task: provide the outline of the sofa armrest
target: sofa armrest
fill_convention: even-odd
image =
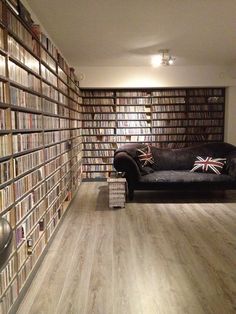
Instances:
[[[115,154],[114,159],[114,166],[117,171],[121,172],[125,172],[125,177],[126,177],[128,181],[134,181],[132,182],[138,181],[141,176],[141,173],[137,164],[135,160],[129,155],[125,152],[119,152]]]
[[[234,158],[231,158],[229,162],[228,171],[229,175],[236,179],[236,157],[232,157]]]

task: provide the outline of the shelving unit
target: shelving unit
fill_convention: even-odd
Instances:
[[[83,148],[84,154],[84,178],[89,179],[109,177],[114,171],[112,167],[114,150],[121,145],[127,143],[150,143],[155,146],[165,148],[177,148],[214,141],[215,142],[220,142],[224,140],[224,122],[225,88],[206,88],[136,89],[83,89],[83,134],[84,144]]]
[[[0,313],[7,313],[11,311],[30,275],[32,275],[37,264],[66,210],[82,179],[82,115],[81,110],[82,100],[74,71],[67,64],[47,37],[34,29],[8,5],[7,1],[0,1],[0,214],[10,222],[14,234],[11,253],[6,263],[0,271]]]

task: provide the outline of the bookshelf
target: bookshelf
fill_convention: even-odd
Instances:
[[[220,142],[224,140],[224,123],[225,89],[217,87],[207,88],[171,88],[161,89],[157,88],[143,89],[83,89],[83,105],[82,109],[83,115],[83,146],[84,156],[83,163],[84,173],[83,175],[84,179],[96,179],[109,177],[114,171],[112,167],[114,151],[119,146],[126,143],[150,143],[155,146],[163,148],[178,148],[208,142]]]
[[[14,308],[24,290],[29,278],[33,276],[35,270],[63,216],[82,179],[82,99],[74,70],[68,66],[66,62],[55,47],[46,36],[39,31],[39,27],[31,24],[30,16],[28,12],[24,10],[18,11],[18,1],[0,1],[0,216],[8,220],[13,229],[13,240],[9,258],[0,270],[0,313],[14,312]]]

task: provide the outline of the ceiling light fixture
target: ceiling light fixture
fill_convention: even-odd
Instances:
[[[168,49],[164,49],[159,51],[159,54],[152,57],[152,63],[153,67],[157,67],[161,65],[167,66],[172,65],[174,64],[175,58],[169,54],[169,50]]]

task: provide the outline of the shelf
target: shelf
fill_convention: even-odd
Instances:
[[[13,12],[4,1],[4,8],[11,13],[5,12],[8,17],[8,25],[4,25],[4,39],[9,45],[1,46],[0,51],[1,61],[5,63],[0,76],[0,99],[6,102],[0,102],[1,119],[0,144],[5,146],[7,142],[6,149],[1,150],[0,164],[3,169],[10,169],[8,176],[3,176],[7,181],[0,184],[0,216],[4,216],[12,225],[14,231],[12,256],[16,257],[15,274],[3,290],[0,283],[0,291],[5,293],[0,296],[0,301],[6,308],[7,312],[14,307],[12,300],[12,288],[16,297],[26,284],[28,278],[47,245],[58,224],[68,207],[68,191],[72,194],[76,191],[82,179],[82,141],[77,142],[76,138],[82,138],[81,129],[82,119],[80,92],[72,79],[67,74],[59,76],[59,62],[54,58],[56,50],[48,45],[49,50],[42,48],[42,44],[29,27],[18,15]],[[18,232],[22,232],[32,215],[35,217],[27,231],[26,237],[33,237],[32,255],[23,254],[27,239],[17,238]],[[50,221],[48,214],[51,204],[58,199],[60,210],[55,213]],[[42,216],[45,220],[43,231],[38,234],[38,224]],[[8,265],[7,263],[0,271],[0,278]],[[60,63],[69,69],[61,56]],[[25,269],[30,261],[30,270]],[[66,145],[73,140],[72,146]],[[8,73],[14,80],[7,77]],[[8,51],[2,48],[8,47]],[[54,96],[51,98],[45,95]],[[30,107],[25,106],[30,103]]]

